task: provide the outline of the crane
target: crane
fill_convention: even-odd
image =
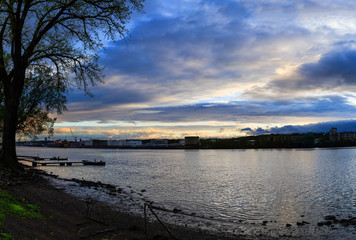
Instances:
[[[77,138],[75,137],[71,128],[70,127],[71,134],[74,139],[75,142],[77,142]]]

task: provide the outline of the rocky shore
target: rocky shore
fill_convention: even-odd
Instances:
[[[172,234],[171,237],[158,221],[151,221],[147,223],[147,236],[145,233],[145,223],[142,217],[116,211],[110,207],[100,202],[83,200],[66,193],[61,189],[53,187],[44,177],[46,173],[28,169],[26,174],[15,175],[4,172],[0,172],[0,188],[12,195],[20,198],[32,204],[39,206],[41,213],[47,217],[44,219],[24,219],[17,217],[7,217],[1,232],[11,234],[15,240],[26,239],[36,239],[40,240],[57,239],[61,239],[65,240],[72,239],[174,239],[254,239],[253,237],[233,235],[232,237],[221,233],[211,233],[208,231],[177,226],[167,225]],[[78,180],[73,180],[80,183],[84,186],[91,185],[97,187],[100,185],[110,189],[114,187],[104,184]],[[260,237],[260,239],[271,239],[266,237]]]
[[[11,194],[39,207],[42,214],[46,215],[46,219],[23,219],[16,217],[8,217],[5,221],[2,232],[11,234],[16,239],[145,239],[252,239],[355,239],[356,218],[351,215],[347,218],[339,218],[333,215],[325,216],[324,220],[316,224],[310,223],[306,220],[295,223],[287,224],[281,232],[271,233],[268,228],[270,221],[264,221],[259,225],[255,224],[251,227],[263,229],[260,232],[256,231],[232,233],[222,231],[218,232],[191,226],[165,224],[172,234],[168,233],[164,227],[151,217],[147,224],[147,234],[145,234],[145,222],[144,217],[130,213],[116,210],[111,206],[93,199],[79,198],[65,192],[63,188],[54,186],[51,179],[55,179],[78,185],[80,189],[88,188],[99,189],[104,189],[111,195],[121,198],[125,195],[124,189],[105,183],[73,179],[61,179],[38,170],[29,169],[23,174],[15,175],[0,171],[0,188]],[[181,209],[156,209],[170,212],[170,214],[181,214]],[[132,199],[120,199],[125,202],[134,200]]]

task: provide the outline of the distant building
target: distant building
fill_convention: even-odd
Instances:
[[[91,140],[86,140],[84,141],[83,142],[85,147],[92,147],[93,145],[93,141]]]
[[[339,138],[345,140],[355,140],[356,138],[356,132],[343,132],[339,134]]]
[[[337,128],[332,128],[329,130],[329,134],[337,134]]]
[[[76,141],[70,141],[69,144],[70,147],[73,148],[77,148],[81,147],[81,143]]]
[[[120,142],[117,140],[108,140],[107,142],[107,146],[110,147],[118,147]]]
[[[95,147],[97,148],[106,147],[108,146],[108,142],[107,140],[103,140],[94,139],[90,140],[84,141],[84,146],[87,147]]]
[[[154,147],[167,147],[168,145],[168,140],[164,139],[152,139],[151,141],[150,139],[149,146]]]
[[[185,137],[185,146],[188,146],[199,145],[200,141],[200,140],[199,136],[189,136]]]
[[[142,145],[142,141],[140,140],[127,140],[126,142],[127,146],[133,147],[137,147]]]
[[[337,132],[337,128],[331,128],[329,131],[329,137],[330,141],[334,141],[339,140],[339,137]]]
[[[346,140],[344,141],[356,140],[356,132],[343,132],[339,133],[337,132],[337,128],[331,128],[329,131],[329,137],[330,141],[335,141]]]
[[[172,140],[168,140],[168,147],[173,148],[183,147],[182,146],[182,144],[181,144],[179,139],[170,139]]]
[[[128,145],[127,141],[125,140],[119,140],[118,142],[118,146],[121,147],[127,147]]]

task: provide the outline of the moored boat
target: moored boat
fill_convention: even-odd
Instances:
[[[56,157],[49,158],[49,160],[53,160],[64,161],[68,160],[68,157],[64,158],[65,157],[58,157],[60,156]]]
[[[82,163],[83,161],[83,165],[92,165],[101,166],[105,166],[105,162],[100,160],[101,161],[95,161],[97,160],[92,161],[88,160],[83,160]]]

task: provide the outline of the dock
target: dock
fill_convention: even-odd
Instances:
[[[50,166],[48,165],[57,166],[65,166],[82,165],[101,166],[105,166],[105,162],[101,161],[90,161],[86,160],[78,161],[59,160],[55,161],[51,160],[52,161],[41,160],[37,160],[36,161],[37,157],[25,156],[18,156],[18,160],[21,161],[30,162],[32,165],[32,167],[43,166]]]
[[[18,158],[23,158],[30,159],[38,161],[66,161],[68,160],[68,157],[64,158],[65,157],[61,157],[57,156],[59,157],[53,156],[55,157],[49,157],[45,158],[36,156],[27,156],[19,155]]]

